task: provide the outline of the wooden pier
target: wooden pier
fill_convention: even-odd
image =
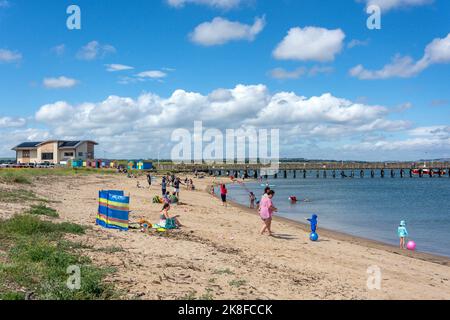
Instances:
[[[275,179],[292,177],[293,178],[302,178],[311,177],[327,179],[328,178],[353,178],[357,177],[361,178],[388,177],[393,178],[398,177],[403,178],[417,176],[421,177],[428,176],[433,177],[437,176],[441,177],[446,176],[450,177],[450,162],[431,162],[427,163],[425,168],[423,162],[411,163],[413,162],[338,162],[281,162],[278,166],[278,171],[267,174],[264,170],[269,168],[261,164],[246,164],[242,163],[228,164],[167,164],[157,165],[157,170],[162,171],[183,173],[200,172],[218,176],[228,176],[252,178],[257,178],[261,177],[266,178],[269,176]],[[419,172],[413,173],[413,169],[418,169]],[[429,169],[429,173],[426,173],[425,169]]]

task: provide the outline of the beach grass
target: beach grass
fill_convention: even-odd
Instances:
[[[224,269],[218,269],[214,271],[214,274],[219,275],[227,274],[228,275],[234,275],[234,272],[229,269],[230,268],[226,268]]]
[[[236,279],[231,281],[230,280],[229,285],[233,287],[237,287],[238,288],[247,284],[247,281],[242,279]]]
[[[0,188],[0,202],[11,203],[21,203],[37,201],[42,202],[48,202],[48,200],[41,198],[31,191],[22,189],[12,190],[11,190]]]
[[[55,209],[50,208],[43,204],[38,204],[40,205],[32,205],[30,209],[26,212],[29,214],[34,215],[41,215],[51,217],[59,217],[59,215]]]
[[[31,184],[34,178],[40,177],[53,176],[75,176],[80,175],[99,174],[104,175],[113,174],[117,173],[115,169],[107,169],[85,168],[13,168],[7,168],[3,169],[0,169],[0,182],[11,184]]]
[[[17,215],[10,219],[0,221],[0,299],[17,300],[31,295],[32,299],[45,300],[86,300],[115,298],[117,294],[111,284],[104,283],[104,278],[111,270],[99,268],[93,265],[89,258],[77,253],[77,249],[84,248],[78,243],[73,243],[63,238],[65,234],[83,234],[86,229],[82,226],[70,223],[55,223],[41,220],[39,217],[27,214]],[[75,266],[79,268],[81,277],[80,290],[71,290],[67,284],[70,275],[68,271],[68,266]]]

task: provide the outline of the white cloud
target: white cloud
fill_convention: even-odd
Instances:
[[[58,45],[54,47],[53,47],[51,51],[55,53],[57,56],[61,56],[65,53],[66,49],[66,48],[65,44],[62,44]]]
[[[173,145],[170,141],[171,132],[179,127],[192,130],[194,120],[202,120],[206,128],[214,127],[222,130],[230,128],[279,128],[281,133],[281,153],[285,156],[298,156],[305,153],[307,157],[338,158],[355,158],[365,160],[385,160],[398,155],[398,150],[403,150],[402,159],[416,159],[423,156],[424,149],[437,154],[450,154],[450,129],[448,125],[415,128],[409,121],[390,119],[392,108],[336,97],[330,93],[309,97],[305,97],[292,92],[270,92],[265,85],[238,85],[232,89],[220,88],[206,94],[177,90],[167,97],[162,97],[152,93],[145,93],[135,97],[111,96],[102,101],[74,104],[64,101],[43,105],[35,114],[34,121],[28,122],[28,128],[23,120],[12,118],[0,120],[0,129],[4,138],[0,143],[0,155],[12,155],[10,149],[19,142],[52,138],[63,139],[94,139],[100,143],[96,150],[101,155],[104,149],[110,158],[135,158],[156,156],[156,150],[160,150],[163,157],[168,156]]]
[[[297,27],[289,30],[287,35],[277,47],[274,51],[273,54],[276,59],[285,60],[316,61],[322,62],[333,61],[336,55],[341,52],[343,46],[343,42],[345,38],[345,33],[340,29],[330,30],[323,28],[313,27],[309,26],[304,28]]]
[[[307,76],[312,77],[324,73],[330,73],[334,70],[332,67],[324,66],[314,66],[309,69],[305,67],[300,67],[291,71],[286,70],[282,68],[276,68],[270,71],[270,77],[281,80],[288,79],[298,79],[303,76]]]
[[[108,67],[107,68],[106,70],[109,72],[115,72],[120,71],[131,70],[135,68],[130,66],[119,64],[108,64],[104,66]]]
[[[369,39],[364,40],[352,39],[347,45],[348,48],[350,49],[361,46],[367,46],[369,43],[370,42]]]
[[[171,6],[177,8],[181,8],[185,6],[187,4],[191,4],[204,5],[216,8],[225,9],[230,9],[238,7],[245,0],[167,0],[167,3]]]
[[[146,71],[138,73],[136,76],[140,78],[160,79],[167,77],[167,73],[157,70],[149,70],[151,71]]]
[[[416,61],[412,58],[408,56],[402,56],[398,55],[393,58],[391,63],[387,64],[381,70],[368,70],[362,65],[358,65],[350,70],[350,75],[363,80],[384,79],[392,78],[396,77],[401,78],[409,78],[417,75],[429,67],[435,64],[441,64],[450,63],[450,33],[444,38],[436,38],[426,46],[424,55],[421,60]]]
[[[37,121],[44,122],[42,123],[62,122],[66,121],[70,119],[70,115],[74,109],[68,103],[61,101],[52,104],[48,104],[41,107],[35,116]]]
[[[291,71],[286,70],[282,68],[276,68],[270,71],[270,74],[272,78],[283,80],[284,79],[297,79],[304,75],[307,71],[305,67],[300,67],[296,69]]]
[[[192,42],[202,45],[207,46],[221,45],[231,41],[244,40],[253,41],[258,34],[265,28],[265,18],[255,18],[254,24],[252,25],[243,24],[239,22],[234,22],[220,17],[216,17],[210,22],[205,22],[197,26],[193,32],[189,36]]]
[[[375,5],[380,7],[382,11],[387,11],[395,9],[399,9],[410,7],[427,5],[433,3],[434,0],[363,0],[367,5],[368,6]]]
[[[12,63],[20,61],[22,58],[22,54],[16,51],[12,51],[5,49],[0,49],[0,63]]]
[[[46,78],[43,80],[43,84],[46,88],[53,89],[71,88],[78,84],[78,80],[70,78],[63,76],[59,76],[61,77],[53,78]]]
[[[94,60],[98,58],[102,58],[108,54],[116,53],[116,49],[112,46],[108,44],[101,44],[97,41],[92,41],[88,43],[88,44],[81,48],[77,54],[77,58],[81,60],[88,60],[86,61]]]
[[[0,129],[9,128],[23,127],[26,123],[26,119],[22,118],[3,117],[0,117]]]

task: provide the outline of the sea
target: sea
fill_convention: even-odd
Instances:
[[[253,191],[259,200],[263,192],[264,184],[272,184],[275,191],[274,203],[279,210],[277,215],[297,221],[304,222],[313,214],[317,214],[320,227],[393,245],[398,245],[397,228],[401,219],[406,221],[410,240],[416,241],[417,251],[430,253],[450,257],[450,179],[448,175],[441,177],[409,177],[409,174],[401,179],[400,172],[395,172],[395,177],[390,177],[390,170],[383,179],[379,174],[371,179],[370,171],[365,173],[362,178],[359,173],[352,178],[346,177],[342,178],[339,172],[334,179],[329,171],[325,179],[322,172],[317,179],[317,171],[309,171],[305,179],[298,171],[295,178],[291,175],[286,180],[282,177],[259,181],[247,180],[244,185],[236,183],[228,185],[229,194],[228,199],[244,205],[249,205],[248,191]],[[294,196],[298,198],[298,203],[291,203],[289,196]]]

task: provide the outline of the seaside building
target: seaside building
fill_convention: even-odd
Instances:
[[[95,155],[94,149],[98,143],[89,140],[73,141],[49,140],[50,141],[38,142],[25,142],[18,145],[11,150],[16,151],[16,162],[19,164],[31,164],[48,163],[57,164],[63,161],[67,161],[76,159],[85,160],[94,159]]]

